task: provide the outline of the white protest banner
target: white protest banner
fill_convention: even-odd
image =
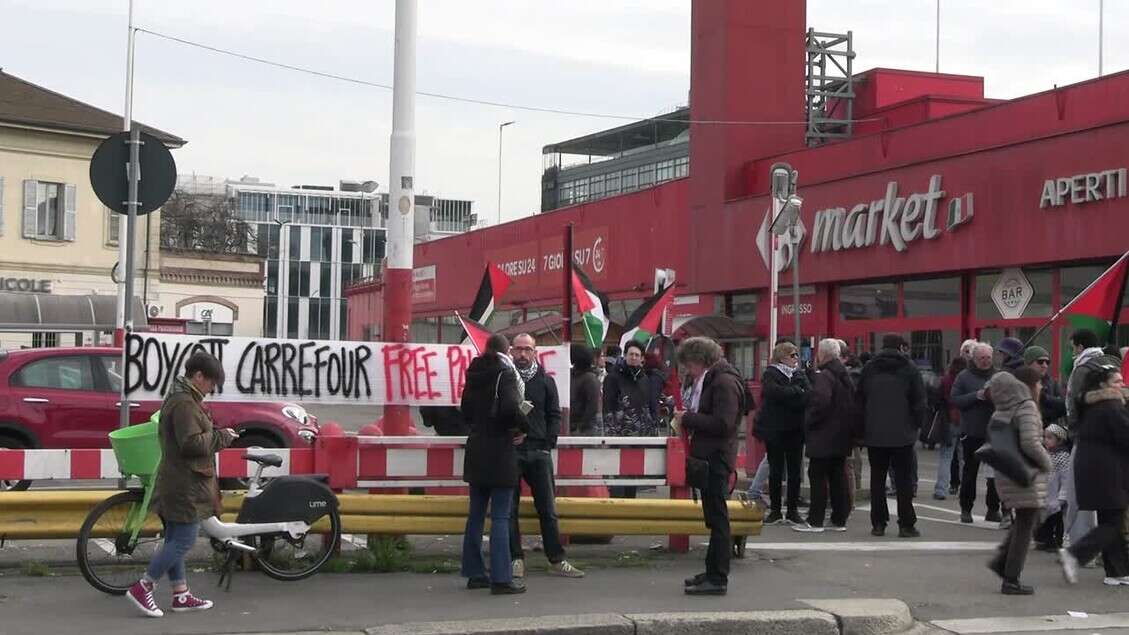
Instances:
[[[197,349],[209,352],[220,360],[225,372],[225,385],[211,398],[218,401],[289,401],[302,403],[436,406],[459,404],[468,366],[476,354],[472,347],[459,345],[281,339],[147,333],[133,333],[127,338],[125,377],[128,398],[136,400],[161,400],[175,378],[183,374],[184,363]],[[554,380],[566,405],[569,393],[570,357],[567,345],[538,348],[539,363]]]

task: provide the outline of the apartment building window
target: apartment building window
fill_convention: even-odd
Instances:
[[[106,208],[105,211],[106,241],[106,245],[117,246],[119,242],[120,218],[122,216]]]
[[[68,184],[27,180],[24,185],[23,237],[32,239],[73,241],[75,237],[76,213],[76,186]]]
[[[57,347],[59,346],[58,333],[54,332],[36,332],[32,334],[32,348],[44,348]]]
[[[682,157],[677,159],[675,163],[674,178],[680,178],[688,176],[688,169],[689,157]]]

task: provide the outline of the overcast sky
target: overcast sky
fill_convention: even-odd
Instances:
[[[689,86],[690,0],[419,0],[418,89],[512,104],[624,115],[652,116],[686,103]],[[186,138],[190,143],[175,154],[179,171],[236,178],[248,174],[285,186],[303,183],[335,184],[340,178],[378,181],[386,191],[391,110],[391,92],[266,66],[189,47],[142,33],[138,35],[134,118]],[[213,46],[342,75],[392,84],[394,0],[136,0],[136,25]],[[941,71],[985,76],[987,96],[1008,99],[1097,76],[1098,0],[941,0]],[[504,138],[502,219],[512,220],[538,211],[543,145],[621,124],[617,120],[545,114],[420,97],[417,102],[417,183],[421,192],[474,200],[478,214],[493,221],[496,211],[498,123],[515,119]],[[123,105],[127,0],[0,0],[0,65],[6,72],[118,113]],[[809,0],[807,24],[821,31],[853,31],[857,71],[879,66],[932,71],[934,66],[935,0]],[[1105,73],[1129,69],[1129,46],[1122,29],[1129,21],[1129,0],[1106,0]]]

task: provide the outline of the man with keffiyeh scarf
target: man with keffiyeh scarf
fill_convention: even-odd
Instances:
[[[550,563],[549,572],[562,577],[580,578],[585,574],[565,560],[565,554],[560,538],[558,516],[555,509],[554,472],[551,451],[556,448],[561,422],[561,412],[556,384],[538,364],[535,339],[529,334],[520,334],[512,340],[511,353],[529,411],[526,415],[528,423],[528,433],[517,449],[519,474],[530,487],[539,519],[545,554]],[[520,483],[513,499],[513,512],[511,516],[510,547],[514,578],[523,578],[525,573],[524,556],[518,519]]]

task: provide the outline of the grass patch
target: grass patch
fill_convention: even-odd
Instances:
[[[412,546],[405,536],[385,535],[368,535],[366,552],[372,557],[363,556],[369,571],[378,572],[397,572],[406,570],[412,559]]]
[[[33,562],[25,562],[22,567],[22,574],[29,577],[47,577],[50,573],[50,568],[46,563],[31,561]]]

